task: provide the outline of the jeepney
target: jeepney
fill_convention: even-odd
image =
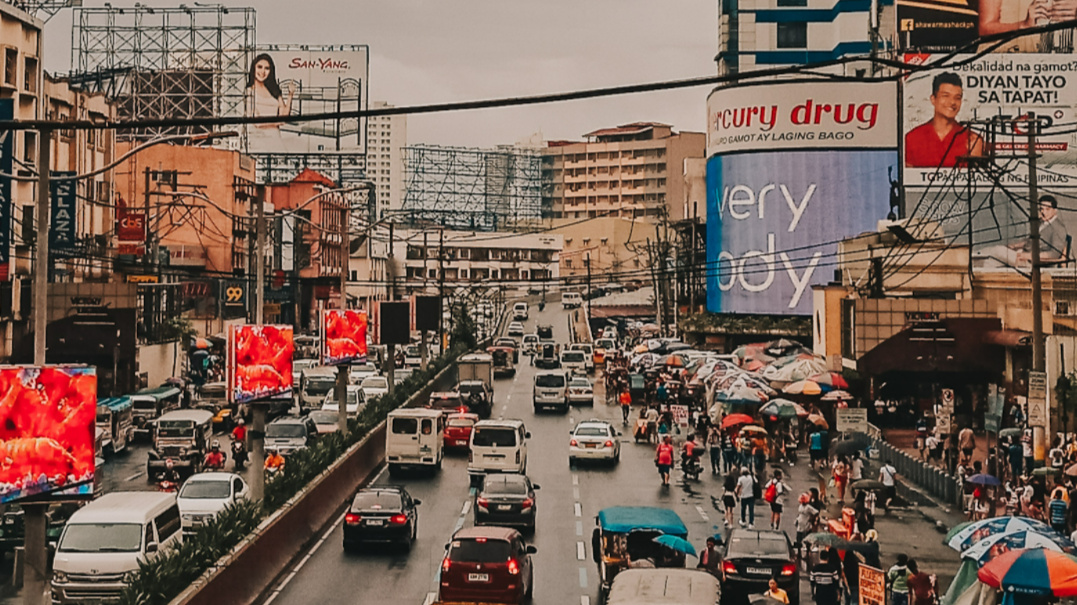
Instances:
[[[97,407],[96,426],[103,431],[102,442],[103,450],[113,454],[123,452],[134,437],[133,403],[130,397],[124,396],[101,399],[97,401]]]
[[[134,437],[148,440],[152,439],[153,431],[153,425],[160,416],[172,410],[180,409],[182,392],[178,387],[166,386],[142,389],[129,396],[132,402],[133,410]]]

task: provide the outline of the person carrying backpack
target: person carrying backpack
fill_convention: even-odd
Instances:
[[[770,504],[771,512],[771,528],[775,530],[779,530],[786,494],[789,490],[788,486],[782,481],[783,475],[781,470],[775,468],[772,479],[766,485],[764,489],[763,499]]]

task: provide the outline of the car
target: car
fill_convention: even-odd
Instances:
[[[360,382],[360,388],[363,392],[367,400],[388,394],[389,390],[388,380],[384,377],[379,375],[369,375]]]
[[[594,395],[592,383],[585,377],[577,376],[570,379],[567,387],[566,398],[569,404],[594,406]]]
[[[312,359],[294,359],[292,368],[293,378],[293,385],[297,387],[300,383],[303,370],[311,369],[319,366],[318,360]]]
[[[564,309],[570,309],[579,308],[582,304],[583,299],[580,293],[574,292],[565,292],[562,296],[562,304]]]
[[[610,423],[596,419],[591,419],[586,421],[582,421],[570,432],[571,436],[569,444],[569,463],[573,464],[580,460],[604,460],[616,465],[619,461],[620,449],[620,444],[617,438],[619,434]]]
[[[561,367],[561,361],[558,354],[558,346],[552,343],[540,343],[533,362],[534,367],[545,369],[556,369]]]
[[[479,415],[465,412],[450,413],[446,418],[445,427],[443,431],[444,445],[445,449],[461,449],[465,450],[469,449],[469,445],[470,437],[474,424],[479,421]]]
[[[522,337],[525,333],[523,324],[516,321],[512,321],[509,325],[506,332],[508,336],[518,336]]]
[[[738,597],[743,598],[766,591],[769,580],[774,579],[788,594],[791,605],[799,604],[799,570],[793,547],[787,534],[783,531],[758,529],[735,528],[729,532],[722,549],[722,594],[724,603],[739,602]]]
[[[472,412],[467,404],[465,400],[465,396],[458,392],[454,391],[435,391],[430,394],[426,408],[441,410],[446,413],[456,412],[463,413]]]
[[[546,341],[553,342],[553,327],[550,325],[538,325],[536,331],[538,337],[540,341]]]
[[[313,421],[307,417],[286,416],[278,418],[266,426],[265,437],[265,448],[278,451],[283,455],[287,455],[301,449],[308,447],[318,433],[317,429]]]
[[[526,321],[528,318],[528,304],[525,302],[519,302],[514,304],[513,309],[513,319],[516,320]]]
[[[404,366],[407,367],[416,368],[421,367],[423,358],[421,345],[412,344],[404,347]]]
[[[316,431],[319,436],[336,432],[339,430],[338,416],[336,411],[315,410],[310,412],[307,416],[314,425]]]
[[[563,350],[560,355],[560,366],[565,369],[573,373],[586,374],[586,362],[589,357],[583,351],[575,350]]]
[[[400,385],[406,380],[411,377],[414,372],[414,368],[394,368],[393,379],[394,385]]]
[[[495,525],[509,527],[522,527],[530,533],[534,532],[537,515],[536,508],[535,490],[539,489],[539,485],[534,485],[526,475],[518,474],[491,474],[485,476],[482,486],[476,496],[474,511],[475,525]]]
[[[584,353],[584,365],[587,373],[593,373],[595,369],[594,348],[592,344],[588,343],[575,343],[569,346],[569,351],[580,351]]]
[[[489,385],[481,380],[467,380],[459,382],[454,388],[454,391],[458,393],[471,412],[478,414],[481,418],[488,418],[492,412],[493,393]]]
[[[181,518],[181,526],[185,535],[192,534],[217,516],[226,506],[245,499],[249,497],[249,486],[238,474],[215,471],[194,474],[184,482],[177,495],[177,502]]]
[[[533,334],[525,334],[522,338],[522,345],[521,343],[522,352],[526,355],[535,353],[539,342],[539,338],[537,334],[531,333]]]
[[[348,385],[346,395],[347,399],[346,408],[346,412],[349,417],[356,417],[359,413],[366,405],[366,401],[365,396],[361,388],[357,385]],[[321,410],[326,411],[337,412],[339,408],[335,392],[329,392],[323,400]]]
[[[353,364],[349,369],[349,384],[356,385],[361,384],[367,377],[378,374],[377,368],[371,363]]]
[[[446,545],[446,553],[441,565],[438,600],[446,602],[482,602],[521,603],[532,599],[534,587],[534,573],[531,555],[536,553],[535,547],[526,545],[520,532],[511,528],[488,526],[461,529],[454,534],[450,543]]]
[[[346,513],[343,526],[343,549],[347,552],[353,552],[361,543],[378,542],[396,543],[409,550],[417,535],[419,499],[413,499],[404,487],[393,487],[366,488],[359,490],[353,497]]]
[[[596,365],[604,365],[608,354],[616,350],[616,344],[614,340],[609,338],[600,338],[595,341],[594,348],[593,360]]]
[[[519,363],[519,347],[520,349],[519,341],[515,338],[506,336],[497,339],[494,343],[493,347],[503,347],[512,349],[514,363]]]

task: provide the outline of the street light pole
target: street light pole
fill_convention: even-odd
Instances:
[[[250,298],[253,310],[254,325],[261,325],[264,320],[265,262],[264,252],[266,236],[264,194],[256,196],[253,202],[255,206],[255,237],[253,269],[255,273],[255,286]],[[265,491],[265,472],[264,468],[265,454],[264,443],[267,406],[260,402],[251,403],[252,425],[249,433],[251,474],[251,497],[257,501],[264,499]]]
[[[1042,285],[1041,275],[1039,202],[1037,184],[1037,159],[1035,145],[1039,122],[1035,113],[1031,112],[1027,115],[1028,129],[1027,149],[1029,166],[1029,201],[1030,205],[1029,216],[1029,244],[1031,259],[1031,273],[1033,324],[1032,358],[1034,372],[1045,372],[1045,344],[1043,330]],[[1042,463],[1046,457],[1046,427],[1042,424],[1037,424],[1033,427],[1033,452],[1036,463]],[[1041,421],[1046,422],[1048,415],[1045,404]]]

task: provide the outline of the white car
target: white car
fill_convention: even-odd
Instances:
[[[221,472],[204,472],[195,474],[184,482],[177,496],[177,502],[180,513],[182,530],[186,534],[193,533],[210,521],[228,505],[248,498],[249,488],[245,481],[238,474]]]
[[[567,386],[566,398],[569,404],[594,406],[594,398],[593,387],[590,381],[584,377],[572,377]]]
[[[368,363],[352,365],[349,369],[349,383],[353,385],[361,384],[365,378],[377,374],[377,368],[372,364]]]
[[[411,376],[414,372],[414,368],[394,368],[394,385],[400,385]]]
[[[513,311],[513,320],[527,320],[529,315],[528,311],[528,307],[527,303],[523,302],[519,302],[514,304]]]
[[[560,359],[561,367],[573,373],[585,374],[587,371],[586,360],[586,356],[584,352],[577,350],[565,350],[561,352]]]
[[[539,342],[539,338],[537,334],[531,333],[533,334],[527,334],[522,337],[521,352],[526,355],[531,354],[535,354]]]
[[[524,327],[522,323],[515,321],[510,323],[507,329],[507,335],[515,337],[516,336],[522,337],[524,334]]]
[[[603,460],[615,464],[619,461],[620,451],[620,444],[617,438],[619,433],[607,422],[596,419],[579,422],[571,434],[569,445],[569,461],[571,465],[579,460]]]
[[[389,388],[388,382],[386,378],[379,375],[373,375],[365,377],[359,386],[363,392],[367,400],[388,394]]]
[[[349,417],[356,417],[366,403],[366,398],[361,388],[356,385],[349,385],[347,389],[347,395],[346,412]],[[330,392],[326,396],[320,409],[325,411],[338,412],[339,408],[334,392]]]
[[[575,343],[569,346],[569,350],[578,351],[582,351],[584,354],[584,360],[586,372],[591,373],[595,371],[594,356],[594,346],[590,343]]]

